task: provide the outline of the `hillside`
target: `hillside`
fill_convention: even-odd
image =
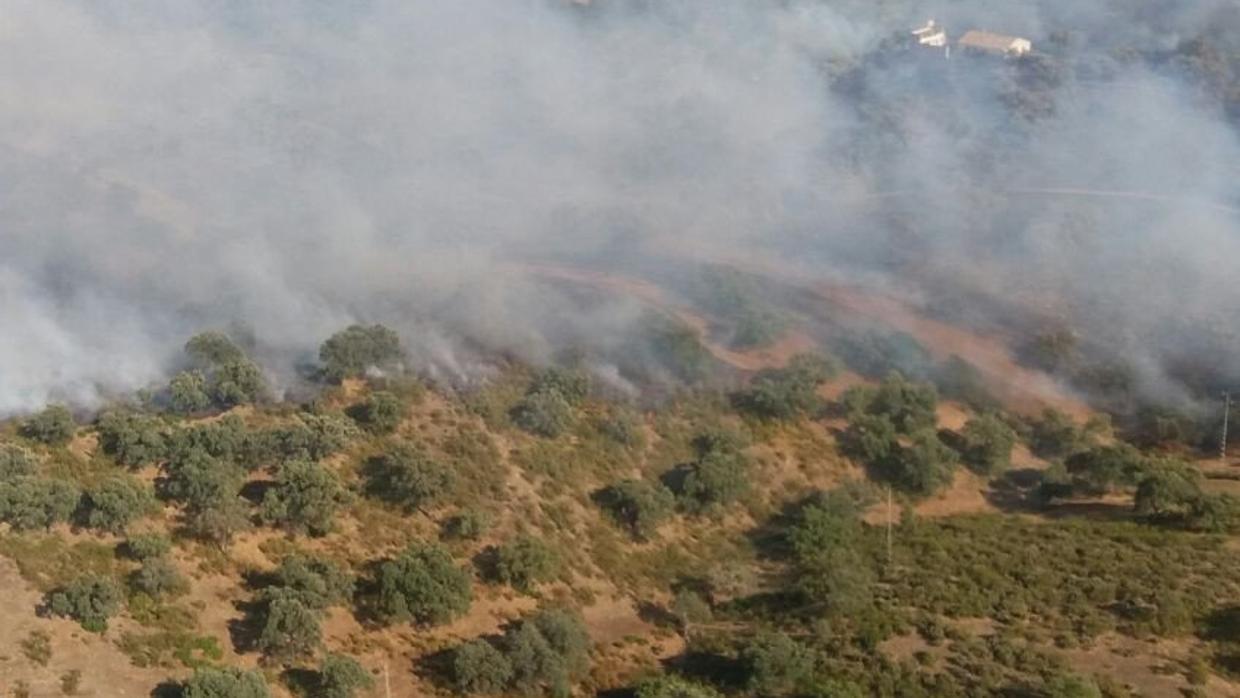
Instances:
[[[302,404],[267,398],[261,372],[223,333],[204,333],[187,343],[188,369],[166,386],[79,423],[57,406],[7,425],[0,436],[3,601],[0,681],[12,695],[375,696],[515,694],[679,696],[1234,695],[1240,562],[1234,556],[1235,502],[1225,493],[1227,472],[1193,465],[1190,451],[1136,450],[1085,406],[1069,416],[1004,388],[964,358],[1008,356],[1000,346],[941,323],[913,327],[909,315],[834,289],[840,311],[892,322],[851,336],[807,320],[732,276],[726,297],[782,316],[775,332],[755,344],[737,345],[737,317],[638,279],[544,266],[532,270],[543,279],[633,298],[651,313],[649,349],[664,368],[644,374],[681,376],[635,397],[591,368],[607,357],[578,354],[543,370],[508,362],[479,385],[452,387],[401,371],[399,341],[383,327],[352,327],[324,342],[318,390]],[[917,349],[949,333],[951,352]]]

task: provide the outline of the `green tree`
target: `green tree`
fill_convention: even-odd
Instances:
[[[542,691],[550,692],[554,696],[567,696],[571,694],[571,685],[588,673],[591,642],[581,617],[574,612],[562,609],[545,609],[513,626],[506,632],[503,643],[506,654],[514,670],[513,685],[517,690],[527,694]]]
[[[732,503],[745,494],[749,488],[749,460],[738,445],[717,434],[708,434],[698,438],[695,444],[698,454],[697,459],[686,468],[677,493],[688,510],[699,512]]]
[[[87,526],[115,533],[122,533],[131,522],[153,513],[158,509],[153,493],[148,485],[131,477],[118,475],[104,480],[87,491],[82,500]]]
[[[551,580],[559,573],[561,560],[554,550],[541,539],[528,536],[522,536],[501,547],[496,552],[496,572],[500,581],[509,584],[520,591],[528,593],[538,584]]]
[[[318,610],[347,603],[352,599],[355,581],[348,569],[327,559],[299,554],[291,554],[282,559],[274,574],[276,594],[294,598],[308,608]]]
[[[491,518],[486,512],[474,509],[467,509],[452,517],[445,523],[443,530],[444,537],[449,539],[468,540],[478,540],[490,527],[492,523]]]
[[[818,387],[839,373],[839,365],[833,358],[814,354],[802,354],[792,358],[786,367],[762,370],[756,374],[746,389],[737,395],[736,401],[739,406],[759,416],[774,419],[786,419],[817,410],[822,402],[817,393]]]
[[[96,423],[102,450],[115,458],[118,463],[126,466],[135,467],[159,461],[167,457],[169,452],[168,436],[162,423],[150,416],[124,409],[112,409],[101,414]]]
[[[397,557],[382,564],[378,576],[378,611],[390,621],[408,621],[426,624],[438,624],[447,622],[465,613],[473,600],[469,574],[455,564],[448,552],[437,545],[413,544]]]
[[[1010,464],[1012,450],[1016,441],[1016,433],[1003,420],[993,413],[988,413],[971,419],[966,423],[960,433],[962,444],[961,453],[963,461],[977,473],[987,475],[995,475],[1007,469]]]
[[[74,436],[76,425],[70,412],[67,408],[61,405],[51,405],[26,420],[22,425],[20,431],[24,437],[52,446],[64,445]]]
[[[635,693],[635,698],[721,698],[721,694],[711,686],[693,682],[675,675],[667,674],[644,680],[638,684]]]
[[[589,394],[590,386],[589,376],[583,371],[576,369],[567,369],[556,367],[549,367],[539,372],[535,377],[528,391],[531,394],[540,393],[555,392],[562,396],[571,406],[579,406]]]
[[[194,336],[188,340],[184,348],[185,352],[199,368],[212,368],[222,364],[245,359],[245,354],[227,335],[218,331],[207,331]]]
[[[205,667],[195,670],[194,675],[185,683],[182,698],[272,698],[261,673],[234,667],[219,668],[212,667]]]
[[[953,478],[957,455],[940,440],[933,428],[912,433],[909,446],[900,448],[886,463],[883,474],[895,487],[915,496],[927,496],[949,485]]]
[[[8,523],[16,532],[41,528],[48,529],[57,523],[67,522],[78,507],[81,497],[80,490],[72,483],[55,479],[47,479],[27,476],[14,478],[0,485],[0,521]]]
[[[257,648],[267,656],[282,662],[288,662],[312,655],[321,643],[321,630],[317,614],[293,598],[279,597],[270,602],[266,611],[263,627],[257,641]]]
[[[0,482],[6,482],[15,478],[34,475],[38,467],[37,457],[29,450],[15,444],[0,444]]]
[[[370,689],[374,684],[373,679],[361,664],[350,656],[338,654],[328,654],[320,665],[317,698],[353,698],[358,692]]]
[[[407,407],[404,400],[393,393],[388,391],[377,391],[370,394],[365,400],[354,407],[350,412],[354,419],[368,431],[377,434],[385,434],[392,433],[399,425],[406,415]]]
[[[899,450],[898,433],[888,416],[861,413],[852,416],[849,424],[841,436],[840,446],[843,453],[870,467],[877,467]]]
[[[237,466],[216,459],[199,449],[194,449],[169,462],[167,469],[168,474],[164,487],[166,494],[185,503],[184,521],[189,532],[204,539],[220,542],[226,541],[249,525],[248,507],[239,495],[243,474]]]
[[[348,493],[334,472],[320,464],[306,461],[291,461],[280,466],[275,485],[266,492],[262,507],[262,516],[267,522],[282,526],[294,532],[307,532],[315,536],[326,535],[332,528],[334,519],[339,509],[349,501]]]
[[[176,412],[183,414],[193,414],[205,411],[211,406],[212,398],[208,391],[208,384],[206,376],[200,370],[191,370],[178,373],[169,383],[168,397],[171,408]]]
[[[1071,417],[1055,409],[1046,408],[1040,418],[1031,424],[1029,443],[1032,451],[1040,457],[1050,459],[1059,459],[1068,457],[1090,446],[1090,440],[1087,434],[1075,424]]]
[[[322,344],[319,355],[324,365],[323,374],[331,381],[338,382],[346,378],[359,377],[371,370],[390,370],[399,366],[404,357],[397,334],[389,328],[377,324],[369,326],[353,325],[333,335]]]
[[[864,525],[861,520],[862,504],[854,491],[839,489],[827,493],[802,511],[798,521],[788,532],[788,539],[797,568],[798,587],[811,599],[824,604],[829,612],[839,615],[854,615],[870,604],[876,574],[862,547]]]
[[[108,618],[116,614],[120,609],[123,598],[122,590],[111,578],[88,575],[76,579],[64,587],[49,592],[46,598],[46,604],[49,611],[56,615],[72,618],[80,623],[83,628],[92,632],[102,632],[106,630]]]
[[[432,459],[426,451],[411,444],[399,444],[384,455],[370,462],[365,472],[367,493],[392,503],[401,505],[410,511],[435,502],[449,493],[455,484],[455,478],[452,471],[442,464]]]
[[[634,537],[640,540],[648,540],[656,533],[658,526],[674,512],[675,500],[671,491],[661,484],[629,479],[616,484],[603,491],[599,497],[601,503],[618,523],[628,529]]]
[[[750,691],[756,695],[774,697],[794,694],[812,679],[814,667],[812,654],[802,645],[783,633],[763,633],[754,638],[742,648],[739,659],[747,675],[747,685]]]
[[[455,688],[462,694],[499,694],[507,688],[514,675],[514,669],[508,658],[498,649],[490,643],[481,639],[476,639],[457,648],[453,655],[453,676]]]
[[[670,605],[669,609],[676,618],[680,626],[683,635],[688,637],[693,625],[710,621],[713,615],[713,611],[710,604],[698,593],[692,589],[682,588],[676,592]]]
[[[210,397],[220,408],[228,408],[238,405],[251,403],[259,401],[265,395],[266,385],[260,368],[249,360],[237,360],[218,365],[211,375],[209,386]]]

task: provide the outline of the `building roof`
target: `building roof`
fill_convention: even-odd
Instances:
[[[1012,49],[1020,39],[1017,37],[976,30],[969,30],[958,41],[959,45],[968,47],[1000,52],[1006,52]]]

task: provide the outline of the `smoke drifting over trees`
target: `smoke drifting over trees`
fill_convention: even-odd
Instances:
[[[398,330],[416,364],[454,376],[475,371],[464,345],[502,349],[536,361],[553,355],[556,335],[621,337],[641,316],[635,307],[579,318],[556,293],[515,278],[501,262],[516,256],[622,260],[637,267],[674,239],[679,249],[764,250],[825,273],[865,276],[900,288],[969,300],[950,311],[1091,325],[1095,342],[1132,356],[1153,390],[1167,369],[1198,360],[1238,377],[1240,362],[1220,352],[1240,325],[1240,286],[1229,282],[1240,255],[1238,228],[1240,13],[1228,2],[953,3],[702,0],[574,4],[552,0],[371,0],[261,3],[17,0],[6,5],[0,44],[0,415],[36,409],[51,400],[87,405],[167,378],[179,368],[184,340],[205,328],[228,328],[282,388],[328,335],[352,324],[382,322]],[[1025,62],[915,58],[890,43],[931,14],[955,33],[977,26],[1027,36],[1043,54]]]

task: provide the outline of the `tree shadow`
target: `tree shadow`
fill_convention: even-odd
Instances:
[[[453,690],[454,668],[453,664],[456,652],[455,648],[447,648],[412,659],[411,672],[420,679],[428,682],[440,689],[447,690]]]
[[[291,667],[284,670],[279,677],[281,681],[293,695],[299,698],[308,698],[316,694],[320,687],[321,674],[316,670],[295,667]]]
[[[257,480],[245,482],[238,495],[254,506],[260,506],[265,498],[266,494],[277,483],[269,480]]]
[[[637,604],[638,618],[657,627],[676,630],[678,632],[682,629],[678,618],[664,606],[648,601],[642,601]]]
[[[247,600],[234,602],[234,608],[242,613],[241,617],[228,620],[228,630],[231,642],[236,652],[241,653],[255,651],[265,623],[268,605],[266,601]]]
[[[1240,604],[1234,604],[1213,609],[1204,619],[1200,633],[1203,639],[1221,642],[1240,642]]]
[[[165,680],[154,687],[149,694],[150,698],[181,698],[184,694],[184,686],[179,682],[169,680]]]

